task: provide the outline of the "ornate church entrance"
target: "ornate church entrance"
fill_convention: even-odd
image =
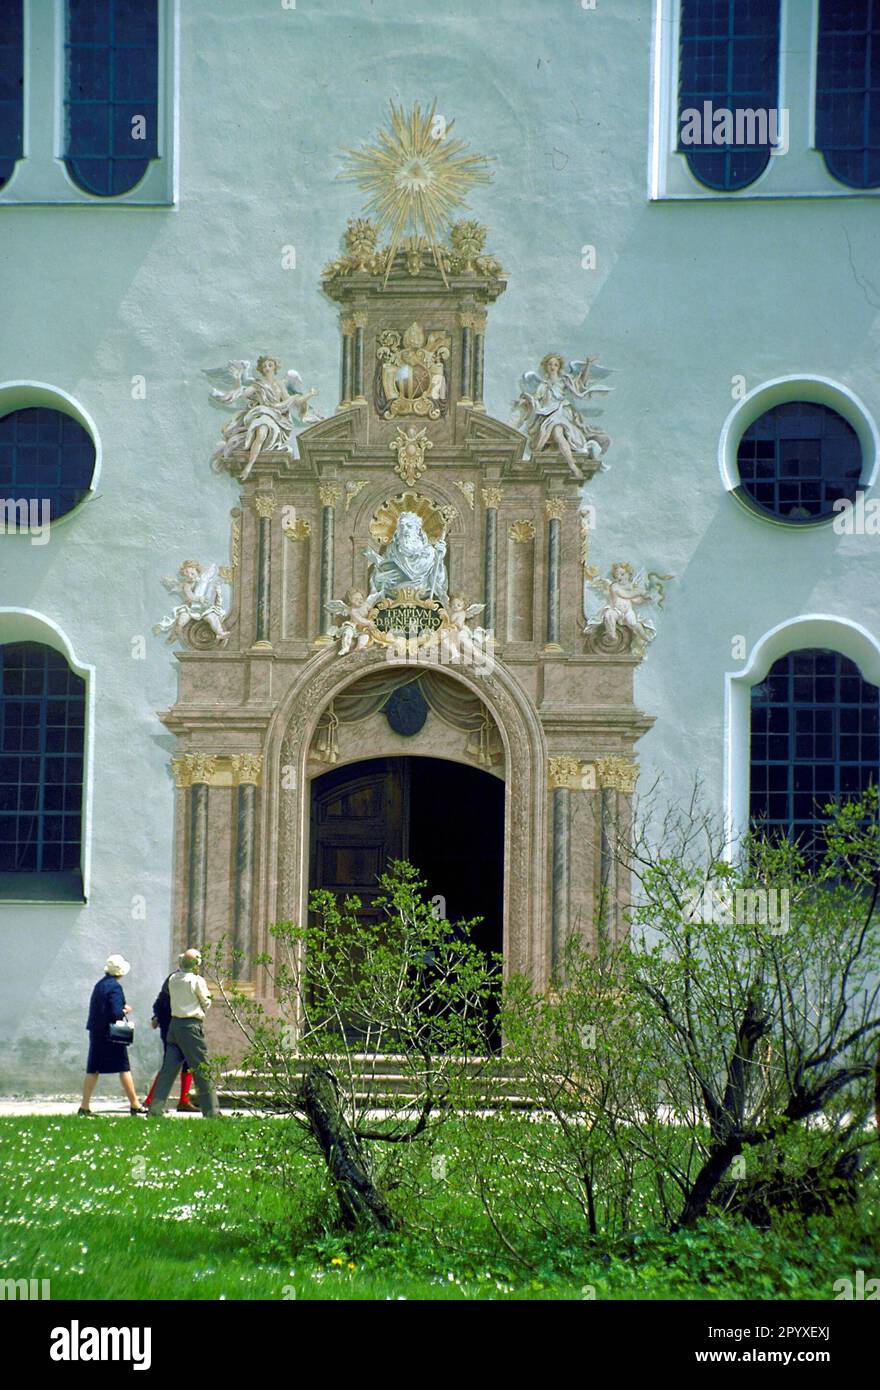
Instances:
[[[359,894],[369,912],[387,860],[402,856],[417,865],[450,922],[480,915],[479,945],[503,952],[505,976],[524,975],[541,991],[558,980],[566,940],[624,934],[630,886],[613,847],[628,822],[638,770],[633,749],[653,721],[633,704],[634,673],[655,633],[647,605],[660,604],[666,578],[606,549],[607,577],[590,560],[594,497],[610,439],[592,420],[607,372],[592,354],[576,360],[536,334],[552,313],[536,316],[533,370],[513,372],[499,400],[516,398],[515,425],[491,416],[484,395],[488,316],[507,284],[499,259],[485,251],[486,229],[470,218],[452,223],[443,212],[434,231],[381,245],[380,228],[363,217],[348,221],[342,254],[329,261],[320,286],[338,320],[340,369],[338,399],[323,419],[297,373],[282,374],[279,359],[242,346],[212,404],[230,411],[211,461],[235,480],[228,556],[185,560],[164,585],[179,601],[155,629],[179,646],[179,698],[161,717],[175,737],[175,942],[179,947],[228,939],[237,948],[236,983],[272,1007],[275,998],[257,961],[273,949],[272,924],[304,921],[310,886]]]
[[[390,757],[354,763],[314,778],[312,785],[310,887],[328,889],[341,897],[355,893],[364,903],[364,915],[373,916],[379,876],[395,857],[412,861],[427,882],[427,898],[439,900],[438,911],[452,923],[481,917],[472,939],[486,952],[501,952],[503,915],[504,783],[489,773],[450,761],[423,757]]]

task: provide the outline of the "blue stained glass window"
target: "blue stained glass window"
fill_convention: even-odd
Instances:
[[[779,0],[682,0],[680,11],[679,92],[679,149],[685,154],[692,174],[709,188],[735,192],[755,181],[767,166],[776,129],[769,114],[777,109],[779,53]],[[699,143],[681,139],[688,122],[681,122],[682,114],[693,110],[700,114]],[[733,115],[732,130],[726,131],[714,120],[706,121],[707,103],[712,113],[730,111]],[[764,113],[763,117],[741,115],[737,120],[737,113]],[[726,137],[723,145],[715,142],[713,134]]]
[[[4,0],[0,7],[0,187],[8,182],[23,151],[23,0]]]
[[[880,0],[821,0],[819,14],[816,105],[816,146],[822,152],[829,171],[835,178],[854,188],[872,188],[880,186]]]
[[[78,421],[58,411],[40,407],[16,410],[0,418],[0,498],[48,503],[50,520],[56,519],[76,506],[89,489],[95,465],[95,447],[92,438]]]
[[[0,893],[4,896],[34,896],[34,875],[52,875],[57,897],[82,897],[82,882],[80,872],[85,720],[85,682],[69,666],[62,653],[36,642],[18,642],[0,646]]]
[[[803,649],[786,655],[773,665],[764,680],[752,688],[750,817],[753,827],[798,840],[806,852],[821,850],[821,830],[828,821],[823,809],[829,802],[857,797],[872,783],[880,783],[880,688],[864,681],[856,665],[838,652],[820,649]]]
[[[74,181],[86,191],[102,196],[121,195],[131,190],[142,178],[152,160],[158,157],[158,0],[68,0],[67,59],[67,138],[66,165]]]
[[[857,434],[848,421],[829,407],[817,403],[793,401],[776,406],[764,413],[745,431],[739,444],[737,459],[741,485],[746,494],[762,509],[786,520],[797,522],[832,515],[834,502],[842,498],[854,500],[859,487],[862,465],[861,447]]]

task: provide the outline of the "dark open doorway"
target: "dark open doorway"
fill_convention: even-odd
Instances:
[[[481,917],[471,937],[483,951],[502,953],[503,934],[504,783],[487,772],[448,761],[417,756],[366,760],[324,774],[312,782],[310,888],[326,888],[341,897],[354,893],[361,899],[365,916],[371,915],[378,890],[377,879],[393,858],[408,859],[427,882],[427,898],[441,898],[440,911],[451,923]]]

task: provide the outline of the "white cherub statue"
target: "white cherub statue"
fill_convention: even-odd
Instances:
[[[607,600],[587,621],[584,631],[588,635],[596,637],[603,636],[610,643],[617,643],[621,629],[630,634],[638,650],[644,649],[656,636],[656,630],[651,620],[641,616],[637,610],[653,603],[662,608],[665,596],[664,583],[674,576],[651,571],[635,573],[633,566],[627,562],[616,562],[611,566],[609,578],[601,578],[596,570],[585,570],[585,600],[587,587]]]
[[[360,588],[352,587],[347,590],[343,600],[331,600],[326,606],[327,610],[335,616],[340,617],[344,620],[329,629],[329,635],[339,637],[338,655],[345,655],[353,648],[361,650],[369,645],[375,636],[377,630],[370,614],[381,594],[377,592],[366,594]]]
[[[204,568],[198,561],[188,560],[182,563],[176,577],[162,577],[161,582],[168,592],[181,598],[182,602],[168,615],[152,628],[156,635],[167,634],[166,640],[169,644],[177,640],[188,641],[190,625],[204,621],[214,634],[219,645],[224,645],[230,634],[225,626],[228,613],[218,567],[214,564]]]
[[[526,372],[521,379],[521,392],[514,405],[511,423],[527,436],[533,458],[544,449],[557,447],[574,476],[583,480],[583,474],[576,461],[577,454],[599,461],[603,471],[607,466],[602,462],[611,442],[610,437],[598,427],[588,424],[585,417],[601,415],[599,408],[588,408],[580,404],[598,394],[607,395],[613,388],[596,384],[594,378],[601,380],[612,370],[596,366],[597,358],[588,356],[585,360],[566,362],[558,353],[547,353],[540,363],[540,373]]]
[[[485,604],[468,604],[467,598],[460,595],[451,596],[447,612],[452,627],[442,630],[442,640],[447,658],[455,663],[463,658],[466,663],[473,663],[475,652],[475,643],[481,645],[490,635],[488,630],[481,628],[470,629],[467,625],[468,621],[484,611]]]
[[[286,450],[295,456],[294,430],[297,426],[317,422],[325,417],[309,404],[318,393],[317,388],[305,389],[302,379],[296,371],[289,371],[283,383],[276,375],[280,368],[279,360],[269,355],[257,358],[255,374],[251,373],[251,363],[244,360],[229,361],[228,368],[210,369],[203,374],[212,382],[233,381],[229,390],[212,389],[211,398],[223,405],[238,405],[237,414],[221,429],[222,441],[212,457],[212,464],[217,472],[232,466],[233,454],[244,452],[247,456],[239,481],[246,481],[261,453],[273,450]]]

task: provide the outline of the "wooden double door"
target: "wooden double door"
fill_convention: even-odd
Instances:
[[[359,896],[365,921],[378,915],[373,905],[380,890],[377,880],[394,858],[410,860],[426,881],[428,899],[440,897],[441,914],[452,923],[479,917],[483,920],[473,929],[472,938],[486,952],[502,952],[503,937],[504,782],[482,770],[439,759],[416,757],[371,759],[335,769],[314,780],[312,788],[310,887],[330,890],[341,900],[347,895]]]

